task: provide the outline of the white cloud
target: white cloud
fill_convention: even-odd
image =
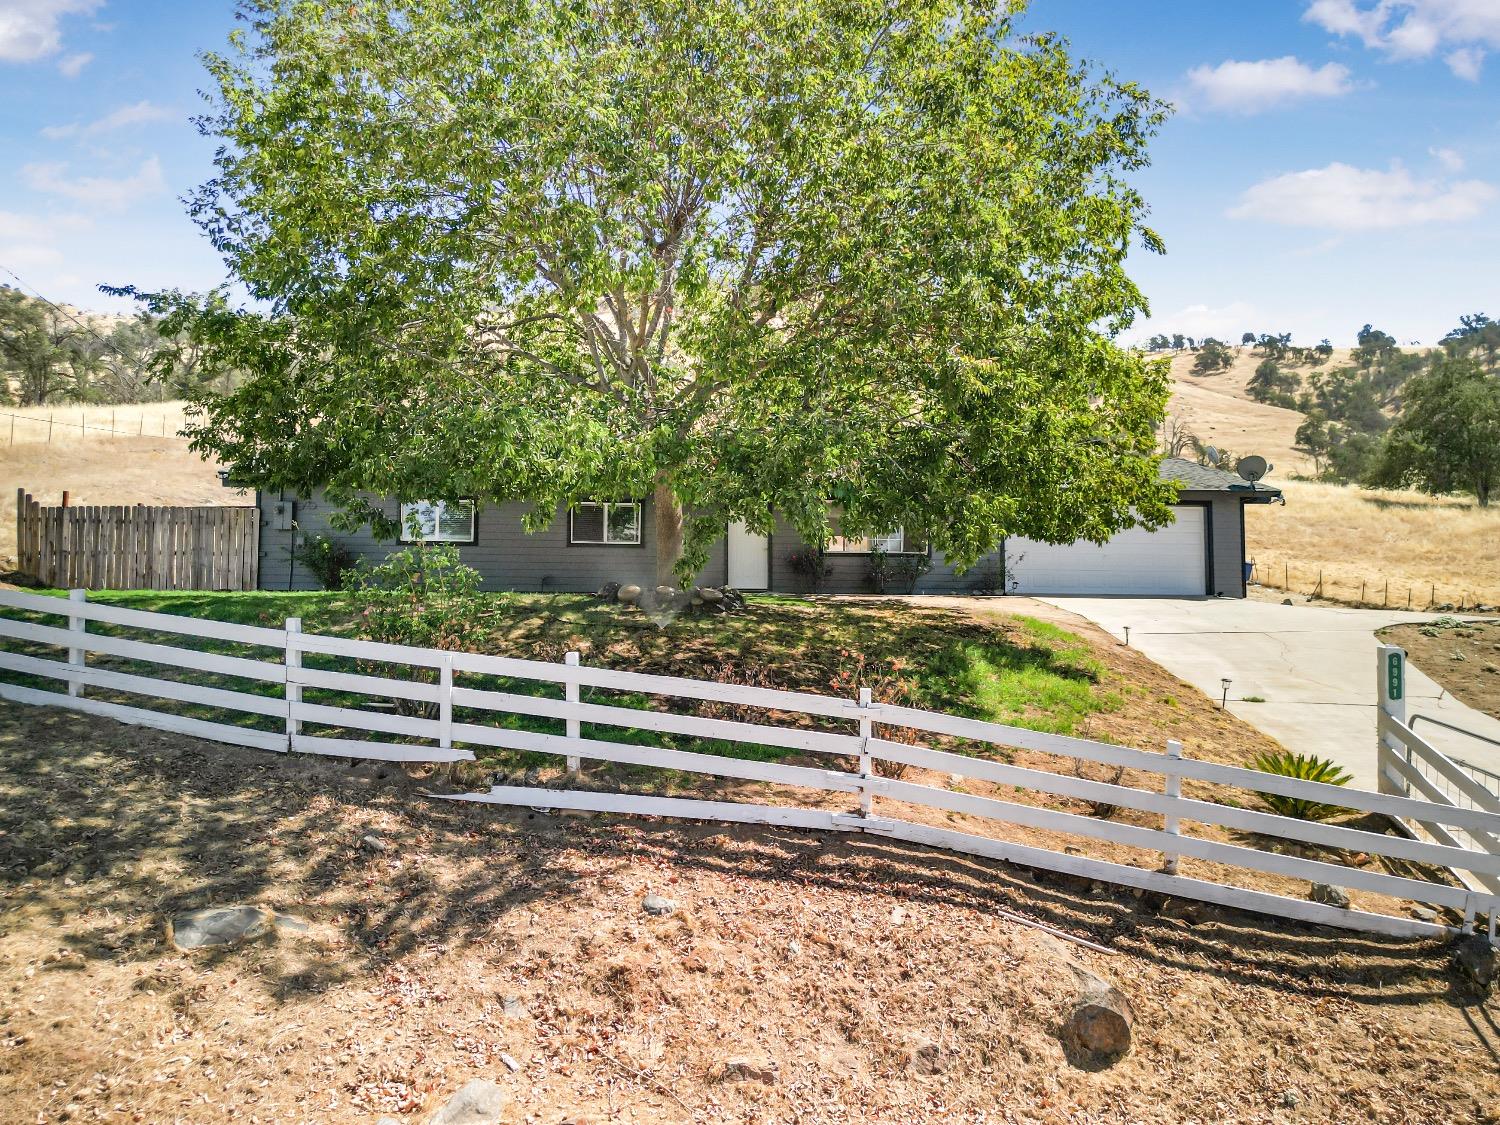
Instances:
[[[1479,47],[1465,47],[1453,51],[1445,57],[1445,61],[1455,75],[1468,81],[1475,82],[1479,80],[1485,53],[1484,49]]]
[[[1324,168],[1288,173],[1257,183],[1244,192],[1239,203],[1227,212],[1230,218],[1255,219],[1279,224],[1341,230],[1382,229],[1435,222],[1451,222],[1474,218],[1500,194],[1493,186],[1478,180],[1418,179],[1398,163],[1386,171],[1363,169],[1336,162]]]
[[[74,123],[58,126],[47,126],[40,130],[42,136],[54,140],[81,136],[86,137],[138,124],[172,118],[172,111],[145,100],[130,105],[122,106],[100,118],[84,124]]]
[[[1463,170],[1466,164],[1465,158],[1455,149],[1447,147],[1434,147],[1429,149],[1429,154],[1442,165],[1444,169],[1450,172],[1458,172]]]
[[[86,176],[68,178],[68,165],[61,163],[36,163],[23,166],[21,172],[28,185],[34,190],[58,195],[86,204],[109,210],[122,210],[145,198],[162,193],[166,188],[158,157],[147,158],[133,175],[118,178]]]
[[[50,56],[60,50],[62,42],[60,20],[64,15],[93,13],[103,0],[0,0],[0,61],[27,62]]]
[[[1203,101],[1212,108],[1251,113],[1302,98],[1341,96],[1353,90],[1347,67],[1332,62],[1315,68],[1290,55],[1281,58],[1252,61],[1228,60],[1215,67],[1199,66],[1188,72],[1188,79]]]
[[[84,68],[94,59],[94,55],[87,51],[68,55],[61,59],[56,66],[63,76],[71,79],[78,77]]]
[[[1500,48],[1500,4],[1492,0],[1369,0],[1312,0],[1302,18],[1340,36],[1356,36],[1367,46],[1396,59],[1427,58],[1446,48],[1445,61],[1456,76],[1476,82],[1488,47]]]

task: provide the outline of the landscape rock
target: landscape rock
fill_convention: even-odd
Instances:
[[[777,1067],[775,1062],[763,1057],[735,1056],[725,1060],[718,1069],[717,1078],[722,1081],[755,1081],[773,1085],[777,1078]]]
[[[524,1018],[527,1014],[527,1010],[519,997],[514,995],[507,995],[502,998],[501,1005],[503,1015],[509,1018]]]
[[[1453,966],[1460,976],[1483,995],[1487,995],[1493,990],[1495,982],[1500,976],[1500,952],[1491,947],[1487,936],[1483,934],[1473,934],[1459,938],[1455,943]]]
[[[704,587],[698,592],[705,603],[717,603],[723,601],[725,597],[724,591],[713,587]]]
[[[602,600],[609,602],[613,602],[617,600],[621,589],[621,584],[617,582],[606,582],[599,590],[597,596]]]
[[[644,911],[648,914],[655,916],[664,916],[669,915],[676,911],[677,905],[674,901],[651,892],[644,897],[641,904]]]
[[[1314,902],[1332,906],[1343,909],[1349,909],[1351,904],[1348,894],[1343,888],[1323,883],[1313,883],[1311,889],[1309,897]]]
[[[511,1101],[505,1090],[492,1081],[485,1079],[473,1079],[451,1096],[441,1109],[429,1119],[429,1125],[500,1125]]]
[[[393,845],[376,835],[370,834],[362,837],[360,843],[363,849],[371,852],[384,853],[391,851]]]
[[[617,597],[618,601],[628,604],[632,604],[638,602],[642,593],[642,589],[639,585],[633,584],[628,584],[620,587],[617,592]]]
[[[168,937],[179,949],[188,950],[206,947],[233,944],[254,939],[266,933],[274,924],[275,916],[272,911],[250,905],[235,905],[223,907],[211,907],[176,916],[168,925]]]
[[[1421,904],[1411,907],[1410,912],[1413,917],[1419,920],[1430,922],[1435,922],[1437,919],[1437,912],[1432,908]]]

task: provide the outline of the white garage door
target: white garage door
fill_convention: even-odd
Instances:
[[[1155,532],[1132,527],[1102,545],[1082,542],[1057,546],[1021,538],[1007,539],[1006,552],[1007,589],[1019,594],[1141,595],[1156,596],[1203,596],[1206,591],[1206,508],[1199,506],[1177,506],[1175,522]]]

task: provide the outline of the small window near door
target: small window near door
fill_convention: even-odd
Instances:
[[[886,534],[866,537],[846,537],[838,534],[831,538],[827,549],[828,553],[869,554],[876,550],[889,554],[926,554],[927,547],[923,537],[915,533],[909,534],[899,528]]]
[[[476,505],[473,499],[452,501],[420,501],[402,504],[400,510],[401,542],[417,542],[472,544],[476,541]]]
[[[570,542],[574,544],[636,546],[641,544],[641,505],[637,502],[583,502],[574,506],[570,514]]]

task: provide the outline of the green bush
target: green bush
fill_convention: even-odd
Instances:
[[[910,594],[921,577],[931,569],[931,560],[926,553],[889,553],[875,546],[871,551],[868,562],[868,574],[875,589],[881,593],[894,591]]]
[[[831,566],[828,562],[823,551],[810,548],[789,554],[787,561],[789,568],[802,579],[808,592],[815,593],[819,591],[831,572]]]
[[[1346,785],[1352,776],[1330,760],[1283,750],[1273,753],[1262,753],[1253,760],[1252,767],[1266,773],[1333,785]],[[1306,820],[1323,820],[1343,810],[1338,806],[1306,799],[1263,793],[1261,798],[1276,814]]]
[[[355,566],[356,558],[353,552],[341,541],[317,534],[301,536],[291,553],[292,558],[314,575],[324,590],[338,590],[342,588],[345,574]]]
[[[361,563],[346,575],[343,587],[353,600],[362,636],[380,642],[452,650],[460,648],[480,612],[478,589],[482,578],[477,570],[462,563],[457,548],[449,544],[436,545],[414,544],[397,551],[378,564]]]

